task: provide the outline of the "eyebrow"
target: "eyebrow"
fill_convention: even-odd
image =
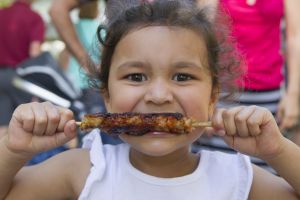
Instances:
[[[202,71],[203,67],[204,66],[194,63],[196,62],[180,61],[172,64],[172,67],[177,68],[183,68],[181,69],[188,68],[193,68],[198,70],[201,69]],[[118,69],[120,69],[128,67],[140,68],[145,67],[149,67],[150,64],[148,63],[143,62],[139,61],[126,61],[118,66]]]
[[[173,66],[177,68],[194,68],[200,70],[198,69],[203,69],[203,67],[200,63],[200,65],[194,62],[180,61],[173,64]]]
[[[148,64],[143,62],[137,61],[128,61],[126,62],[125,62],[119,65],[118,68],[119,69],[125,68],[128,67],[142,68],[143,67],[148,66]]]

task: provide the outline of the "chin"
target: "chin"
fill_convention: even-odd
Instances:
[[[147,141],[147,142],[136,144],[130,144],[132,148],[139,152],[149,156],[158,157],[165,156],[181,148],[181,145],[180,148],[178,144],[176,144],[168,143],[160,141],[150,141],[152,142]]]

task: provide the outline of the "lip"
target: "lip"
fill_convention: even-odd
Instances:
[[[173,137],[177,134],[175,134],[168,132],[150,132],[148,133],[147,133],[143,136],[150,137],[163,137],[161,138],[166,137]]]

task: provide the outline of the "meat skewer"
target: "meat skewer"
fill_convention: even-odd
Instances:
[[[123,133],[136,136],[143,135],[149,132],[167,132],[175,134],[185,134],[189,133],[197,127],[209,127],[212,125],[211,122],[199,122],[191,118],[184,117],[181,113],[148,113],[144,114],[140,113],[98,113],[96,114],[88,114],[84,116],[82,122],[77,122],[77,125],[79,125],[81,130],[86,130],[95,128],[99,128],[103,131],[109,134],[113,135],[117,135]]]

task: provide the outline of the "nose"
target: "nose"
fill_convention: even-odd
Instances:
[[[166,81],[159,80],[155,80],[150,82],[149,85],[145,94],[144,98],[146,102],[147,103],[160,104],[171,103],[173,100],[173,93],[170,84]]]

